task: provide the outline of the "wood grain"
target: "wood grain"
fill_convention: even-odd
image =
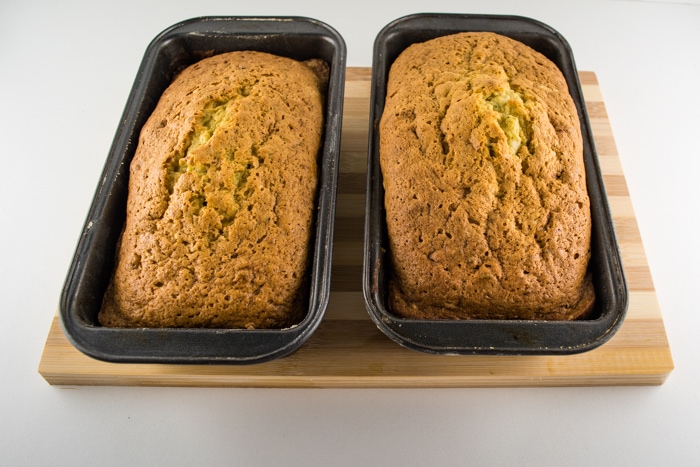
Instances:
[[[331,295],[328,310],[317,331],[297,352],[283,359],[252,366],[114,364],[94,360],[75,349],[66,338],[56,315],[53,320],[39,366],[39,372],[49,384],[66,386],[79,385],[229,387],[486,387],[632,385],[660,385],[673,370],[673,362],[662,317],[626,183],[596,76],[593,72],[581,72],[580,77],[603,171],[630,291],[630,302],[627,317],[617,334],[603,346],[582,354],[567,356],[434,356],[403,349],[380,332],[370,320],[365,308],[361,288],[366,161],[370,84],[370,69],[350,67],[347,71]]]

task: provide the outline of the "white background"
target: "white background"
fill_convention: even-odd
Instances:
[[[698,208],[700,197],[700,3],[620,1],[491,1],[445,0],[388,2],[355,0],[345,2],[311,1],[65,1],[1,0],[0,13],[0,465],[700,465],[700,345]],[[428,11],[521,14],[543,21],[561,32],[572,45],[579,69],[597,73],[632,198],[666,326],[676,368],[663,386],[530,389],[368,390],[199,389],[170,388],[52,387],[38,374],[37,368],[70,259],[145,46],[161,30],[184,19],[205,15],[294,15],[315,17],[335,27],[347,41],[349,66],[370,66],[373,38],[386,23],[405,14]]]

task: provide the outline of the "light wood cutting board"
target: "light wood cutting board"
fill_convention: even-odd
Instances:
[[[618,333],[604,345],[586,353],[568,356],[435,356],[404,349],[380,332],[371,321],[366,311],[361,290],[366,161],[370,87],[370,70],[366,68],[348,68],[346,83],[331,296],[327,312],[317,331],[297,352],[283,359],[251,366],[116,364],[97,361],[76,350],[67,340],[55,315],[39,365],[39,373],[52,385],[107,385],[225,387],[457,387],[651,385],[662,384],[673,369],[673,362],[662,318],[634,212],[596,76],[591,72],[581,72],[580,76],[616,228],[630,293],[629,313]]]

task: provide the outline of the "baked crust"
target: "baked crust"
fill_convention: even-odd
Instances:
[[[497,34],[483,32],[449,35],[408,47],[394,62],[389,73],[385,106],[380,123],[380,159],[384,182],[386,217],[393,274],[390,285],[390,309],[399,316],[420,319],[533,319],[566,320],[579,318],[591,310],[595,298],[589,268],[591,234],[591,214],[585,179],[581,130],[577,112],[562,73],[550,60],[522,43]]]
[[[183,70],[163,94],[143,129],[130,169],[127,218],[118,249],[115,270],[98,317],[102,326],[149,327],[281,328],[290,326],[302,320],[305,309],[304,287],[317,184],[317,160],[322,134],[324,89],[328,72],[325,62],[315,60],[304,63],[265,53],[247,51],[226,53],[207,58]]]

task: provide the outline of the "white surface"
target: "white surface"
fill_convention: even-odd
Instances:
[[[475,465],[700,465],[700,399],[700,352],[698,300],[700,251],[698,233],[700,98],[700,2],[570,1],[403,1],[399,7],[375,1],[194,1],[47,2],[4,0],[0,4],[0,196],[2,211],[0,234],[0,294],[2,309],[0,348],[0,465]],[[541,20],[559,30],[571,43],[579,69],[596,71],[624,168],[666,325],[676,368],[662,387],[410,390],[290,390],[51,387],[36,370],[70,259],[116,127],[145,47],[159,31],[180,20],[203,15],[295,15],[315,17],[336,27],[348,44],[348,66],[370,66],[373,39],[384,24],[405,14],[425,11],[520,14]]]

